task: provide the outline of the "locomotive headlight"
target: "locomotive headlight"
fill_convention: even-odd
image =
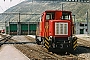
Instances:
[[[49,37],[52,38],[52,36]]]

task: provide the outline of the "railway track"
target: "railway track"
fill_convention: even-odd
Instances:
[[[75,55],[79,57],[81,57],[85,60],[89,60],[90,58],[90,41],[86,39],[87,40],[78,38],[77,42],[78,44],[78,46],[74,54]]]
[[[42,45],[37,45],[35,42],[34,38],[29,37],[25,36],[26,39],[30,41],[28,42],[21,42],[17,40],[15,40],[11,38],[13,36],[9,36],[9,37],[6,38],[6,37],[1,40],[0,41],[4,41],[2,42],[0,42],[1,45],[6,44],[12,44],[19,50],[28,57],[32,60],[36,60],[34,59],[41,60],[83,60],[85,59],[81,57],[77,57],[77,55],[74,55],[70,53],[70,55],[62,55],[50,52],[48,52],[44,47],[43,49]],[[20,39],[22,40],[21,37]]]
[[[52,53],[52,52],[46,52],[46,51],[42,51],[43,52],[47,53],[48,54],[52,55],[57,58],[57,60],[60,60],[61,59],[61,60],[84,60],[84,58],[81,57],[77,57],[77,55],[71,54],[70,52],[69,55],[62,56],[60,54]],[[25,36],[27,39],[29,39],[30,41],[31,37],[27,37],[27,36]],[[40,50],[41,51],[41,50]]]
[[[37,44],[34,42],[5,42],[9,40],[7,40],[3,43],[4,42],[0,42],[1,45],[6,44]]]
[[[79,45],[82,46],[90,47],[90,41],[88,40],[84,40],[79,38],[78,40],[77,40]]]
[[[4,38],[0,40],[0,46],[6,43],[12,36],[6,36],[8,37],[4,37]]]
[[[3,38],[0,40],[0,46],[4,44],[37,44],[34,42],[19,42],[9,38],[12,38],[14,36],[8,36]]]
[[[83,60],[82,58],[79,58],[80,57],[74,56],[74,55],[65,55],[65,56],[62,56],[51,52],[44,51],[43,49],[42,50],[35,47],[32,47],[32,46],[27,46],[27,45],[15,45],[16,48],[18,49],[31,59],[32,57],[33,59],[37,59],[37,60]],[[24,47],[22,48],[22,47]],[[23,49],[24,48],[24,49]],[[36,48],[36,49],[35,48]],[[33,57],[34,57],[34,58]]]

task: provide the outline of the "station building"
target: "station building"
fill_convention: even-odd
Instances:
[[[88,24],[88,30],[87,27],[87,22],[76,22],[75,25],[75,33],[78,34],[90,34],[90,21]]]
[[[25,35],[36,34],[36,29],[38,22],[9,22],[9,26],[6,26],[6,34],[15,35]]]

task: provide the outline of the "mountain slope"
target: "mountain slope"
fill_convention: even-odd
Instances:
[[[32,21],[38,21],[40,16],[41,15],[25,15],[26,14],[41,14],[43,11],[48,10],[62,10],[62,3],[63,5],[63,10],[68,10],[72,11],[72,14],[75,15],[77,21],[78,20],[85,20],[86,22],[86,14],[87,10],[90,11],[90,6],[89,8],[90,4],[89,3],[85,3],[73,2],[52,2],[54,3],[50,2],[47,2],[43,3],[35,1],[36,2],[32,2],[31,0],[29,1],[25,1],[17,5],[12,7],[5,11],[6,12],[16,12],[14,13],[18,12],[17,13],[19,12],[21,14],[25,14],[23,15],[20,15],[20,20],[21,22]],[[19,19],[19,15],[17,14],[12,14],[14,15],[10,14],[8,15],[2,15],[0,18],[1,21],[18,21]],[[89,15],[90,16],[90,13],[89,11]],[[90,17],[89,16],[89,19],[90,19]]]

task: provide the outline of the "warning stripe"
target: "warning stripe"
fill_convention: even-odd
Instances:
[[[76,44],[72,47],[75,48],[77,47],[77,44]]]
[[[76,41],[72,44],[76,44],[77,43],[77,39]]]
[[[45,39],[45,43],[49,45],[49,42],[46,40]]]
[[[49,41],[49,40],[46,36],[45,39]]]
[[[49,49],[49,46],[46,44],[45,43],[45,47]]]
[[[49,40],[46,36],[45,38],[45,46],[48,50],[49,48]]]
[[[74,49],[75,51],[77,47],[75,47]]]

